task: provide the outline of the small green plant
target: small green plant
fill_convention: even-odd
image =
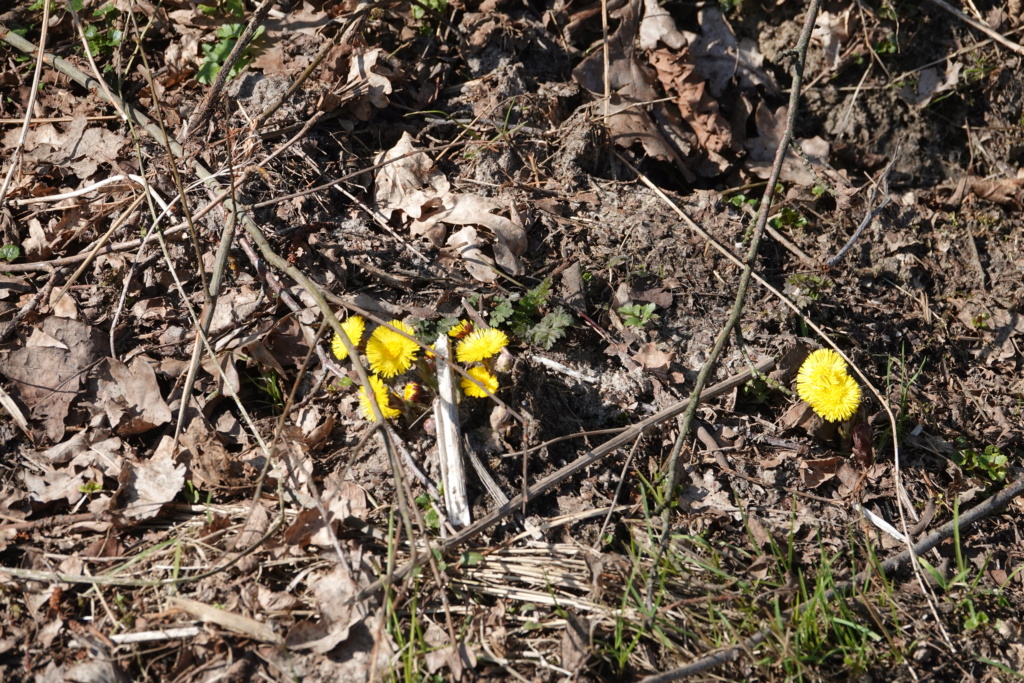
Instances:
[[[95,8],[85,8],[84,0],[72,0],[71,5],[83,23],[83,30],[90,53],[95,57],[102,57],[110,55],[120,45],[123,38],[123,31],[114,25],[115,20],[119,18],[121,13],[112,1],[102,4]],[[38,0],[27,8],[31,11],[41,10],[43,6],[42,0]],[[64,6],[64,2],[50,4],[52,12]],[[104,66],[104,70],[109,72],[113,67],[109,64]]]
[[[971,448],[966,447],[966,441],[959,437],[956,441],[958,451],[952,457],[953,461],[965,471],[994,482],[1001,482],[1005,481],[1008,465],[1008,457],[995,445],[988,445],[980,452]]]
[[[910,388],[917,380],[923,371],[927,359],[922,359],[921,364],[908,376],[905,354],[905,344],[901,349],[901,354],[898,362],[900,368],[899,387],[900,407],[896,423],[897,433],[901,441],[906,429],[906,425],[909,419],[908,411]],[[892,392],[894,379],[893,366],[896,361],[895,357],[890,356],[888,360],[886,377],[887,391]],[[891,427],[884,430],[879,443],[884,443],[891,438]]]
[[[21,249],[18,245],[8,244],[0,248],[0,259],[8,261],[13,261],[21,257]]]
[[[240,20],[244,15],[244,7],[243,0],[217,0],[214,4],[209,5],[205,4],[199,4],[198,9],[205,15],[210,16],[214,16],[218,15],[232,17]]]
[[[421,21],[435,12],[442,15],[446,10],[448,5],[447,0],[419,0],[418,2],[414,1],[411,7],[411,14],[414,20]],[[434,28],[431,21],[424,21],[419,30],[424,33],[430,33]],[[432,9],[433,12],[427,11]]]
[[[964,630],[974,630],[983,627],[989,623],[989,617],[987,613],[975,607],[974,600],[979,594],[979,584],[985,574],[988,558],[979,569],[965,557],[961,545],[959,525],[959,506],[954,499],[953,510],[953,525],[954,531],[953,542],[956,566],[955,574],[950,579],[920,556],[919,560],[933,581],[945,593],[956,595],[956,609],[964,615]],[[988,591],[981,591],[981,594],[992,594]],[[999,596],[998,591],[994,595]]]
[[[277,372],[271,369],[249,379],[253,385],[260,391],[266,395],[268,402],[276,414],[283,412],[284,406],[284,394],[281,388]]]
[[[808,223],[807,219],[799,213],[788,207],[783,206],[778,214],[769,221],[773,228],[778,229],[785,227],[795,227],[800,228],[806,226]]]
[[[91,495],[102,491],[103,487],[102,483],[97,481],[88,481],[78,487],[79,492],[87,495]]]
[[[626,326],[642,328],[650,322],[656,321],[661,317],[654,313],[655,305],[653,302],[645,305],[635,303],[630,305],[623,306],[618,309],[618,313],[624,316],[623,322]]]
[[[430,530],[438,531],[440,528],[440,517],[430,498],[427,494],[422,494],[414,500],[420,507],[424,509],[424,522]]]
[[[885,38],[875,44],[873,48],[876,53],[880,55],[885,54],[895,54],[899,51],[897,42],[893,36],[886,36]]]
[[[112,24],[120,15],[120,11],[115,7],[114,2],[109,2],[92,11],[91,17],[92,21],[83,28],[89,50],[94,57],[110,55],[119,47],[123,38],[123,31]],[[106,64],[103,69],[109,72],[114,66],[110,64]]]
[[[807,308],[813,302],[820,300],[823,293],[833,288],[834,284],[829,278],[815,274],[797,273],[787,278],[784,291],[800,308]]]
[[[203,493],[195,484],[191,479],[185,481],[184,489],[182,494],[188,504],[193,505],[197,505],[203,502]],[[210,500],[210,494],[207,494],[206,499],[208,504]]]
[[[731,197],[728,202],[737,208],[741,208],[747,204],[756,210],[760,200],[753,198],[749,198],[742,194],[738,194]]]
[[[548,351],[560,339],[565,336],[566,329],[573,324],[573,317],[559,305],[544,314],[550,297],[551,281],[549,277],[534,288],[523,294],[515,293],[494,297],[497,304],[490,314],[490,324],[494,326],[505,325],[516,335]]]
[[[214,44],[205,44],[201,46],[204,56],[203,61],[196,75],[196,80],[205,85],[209,85],[214,82],[228,56],[231,52],[246,27],[240,23],[231,23],[220,26],[215,34],[219,41]],[[252,61],[254,54],[254,49],[251,43],[228,73],[228,79],[233,78],[239,73]],[[251,42],[254,42],[263,34],[264,29],[261,25],[256,31]]]

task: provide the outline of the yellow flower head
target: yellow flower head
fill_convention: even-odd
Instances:
[[[827,420],[835,422],[847,420],[856,413],[861,397],[861,391],[854,378],[849,375],[845,361],[834,350],[822,349],[811,353],[800,368],[797,377],[797,392],[800,398],[809,404],[818,415]]]
[[[496,377],[485,368],[481,366],[477,366],[469,369],[466,373],[485,387],[487,391],[468,379],[464,378],[461,381],[461,387],[466,396],[484,398],[488,397],[488,392],[492,394],[496,393],[498,386],[498,381]]]
[[[388,389],[381,378],[375,375],[370,375],[369,381],[377,403],[381,412],[385,419],[392,419],[399,416],[402,412],[397,408],[391,407]],[[367,394],[365,387],[361,386],[359,390],[360,398],[360,404],[363,415],[370,421],[376,421],[376,417],[373,410],[371,401]]]
[[[354,348],[360,344],[365,330],[365,320],[359,316],[351,316],[345,322],[341,323],[341,327]],[[332,350],[334,355],[340,360],[345,360],[348,356],[348,351],[340,336],[336,333],[333,338],[332,343]]]
[[[499,353],[508,343],[508,339],[505,333],[499,330],[491,328],[481,328],[474,331],[462,340],[457,346],[457,360],[463,363],[473,363],[489,358]]]
[[[416,342],[384,326],[379,326],[372,334],[366,345],[366,356],[372,371],[386,378],[393,377],[404,372],[410,368],[415,360],[418,347]],[[394,328],[412,336],[413,332],[412,328],[400,321],[394,320],[389,324]]]
[[[408,382],[403,388],[402,395],[403,399],[408,402],[418,402],[423,398],[424,394],[423,388],[419,383],[413,382]]]
[[[461,320],[458,324],[452,327],[447,333],[449,337],[461,339],[470,334],[474,329],[474,325],[471,321],[465,320]]]

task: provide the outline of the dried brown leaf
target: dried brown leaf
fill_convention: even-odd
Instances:
[[[65,431],[64,421],[71,403],[78,395],[85,372],[98,358],[103,335],[89,325],[70,319],[51,316],[44,319],[27,341],[15,344],[14,350],[0,353],[0,370],[11,382],[11,395],[29,408],[31,419],[43,422],[43,435],[53,443],[60,441]]]
[[[112,429],[122,435],[140,434],[169,422],[172,416],[170,409],[162,397],[155,373],[150,363],[140,356],[136,356],[129,366],[114,358],[107,358],[98,370],[98,392],[97,403],[107,415]]]
[[[136,521],[150,519],[158,515],[163,505],[173,500],[183,487],[185,478],[185,466],[174,462],[171,452],[172,437],[164,435],[154,455],[148,460],[133,462],[125,462],[119,480],[121,486],[118,493],[120,502],[124,505],[124,515]]]
[[[413,219],[419,219],[424,213],[441,207],[450,189],[450,183],[426,153],[417,151],[411,136],[407,131],[394,147],[378,157],[376,164],[390,162],[378,170],[375,177],[375,201],[377,209],[388,220],[396,209]]]

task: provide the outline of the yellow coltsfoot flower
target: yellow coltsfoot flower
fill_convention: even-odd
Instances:
[[[467,370],[468,375],[482,384],[484,388],[466,378],[462,378],[461,383],[461,388],[466,396],[484,398],[488,397],[488,392],[492,394],[496,393],[498,386],[498,381],[496,377],[484,367],[480,366],[476,366]]]
[[[422,385],[416,382],[407,382],[403,388],[402,393],[402,398],[407,402],[416,402],[420,401],[424,398],[425,393]]]
[[[499,353],[508,343],[507,335],[502,331],[491,328],[481,328],[475,330],[461,341],[458,345],[456,353],[458,361],[464,363],[474,363],[491,357]]]
[[[385,419],[392,419],[399,416],[401,413],[400,409],[391,406],[389,390],[381,378],[375,375],[369,375],[369,381],[376,401],[381,413]],[[359,387],[360,405],[363,415],[370,421],[375,422],[376,420],[371,401],[364,386]]]
[[[854,378],[849,375],[846,363],[835,351],[828,349],[813,351],[802,364],[797,376],[797,393],[821,418],[838,423],[851,418],[856,412],[861,400],[861,391]]]
[[[416,342],[387,327],[379,326],[372,334],[366,345],[366,356],[372,370],[383,377],[388,378],[401,374],[410,368],[415,360],[418,347]],[[412,337],[413,333],[412,328],[403,322],[396,320],[391,320],[390,325]]]
[[[341,323],[341,327],[351,343],[353,347],[357,347],[361,342],[365,329],[365,320],[359,316],[351,316],[345,322]],[[340,336],[336,333],[333,338],[332,343],[332,351],[336,358],[340,360],[344,360],[349,356],[348,351]]]
[[[474,330],[474,325],[471,321],[465,320],[460,320],[460,322],[451,328],[447,333],[449,337],[461,339],[470,334]]]

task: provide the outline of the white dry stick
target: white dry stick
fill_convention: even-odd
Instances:
[[[885,520],[866,508],[858,502],[854,507],[855,514],[859,510],[867,520],[889,536],[904,544],[913,542]]]
[[[449,363],[449,341],[446,334],[441,334],[434,345],[434,353],[437,360],[438,398],[434,405],[434,409],[440,465],[445,499],[450,522],[456,528],[464,527],[471,523],[470,511],[466,494],[465,473],[460,449],[461,433],[456,396],[455,374]]]

